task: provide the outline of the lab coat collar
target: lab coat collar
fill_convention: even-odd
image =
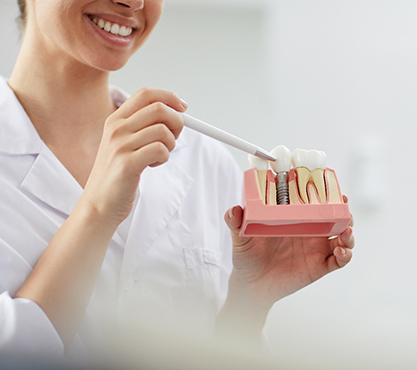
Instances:
[[[42,140],[39,136],[22,106],[5,80],[0,77],[0,152],[16,155],[36,155],[30,168],[24,177],[20,185],[23,190],[66,216],[69,216],[82,194],[83,189]],[[127,243],[133,244],[135,240],[142,239],[143,251],[149,247],[158,234],[167,224],[169,220],[180,206],[193,179],[181,165],[181,149],[188,147],[186,137],[188,133],[184,132],[177,141],[177,146],[171,154],[171,160],[164,165],[153,169],[146,169],[142,175],[140,184],[141,192],[140,202],[134,211],[133,218],[138,219],[139,226],[135,230],[134,235],[129,235]],[[111,87],[112,97],[116,105],[120,105],[127,99],[128,95],[119,89]],[[116,231],[113,238],[120,244],[124,243]],[[138,250],[132,246],[133,251]]]
[[[0,76],[0,153],[4,153],[13,155],[36,154],[41,153],[42,141],[25,111],[12,90],[8,85],[6,80]]]

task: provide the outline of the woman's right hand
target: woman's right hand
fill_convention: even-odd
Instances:
[[[93,168],[86,185],[81,201],[116,227],[128,216],[132,209],[141,175],[146,167],[155,167],[163,164],[168,161],[171,151],[175,148],[176,140],[179,136],[183,128],[183,119],[181,113],[187,110],[187,104],[171,92],[161,90],[143,89],[129,99],[117,110],[108,117],[105,123],[102,138]]]

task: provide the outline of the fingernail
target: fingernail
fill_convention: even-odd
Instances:
[[[233,209],[231,209],[233,208],[229,209],[228,214],[229,218],[232,219],[233,217]]]
[[[237,216],[238,212],[238,207],[234,207],[233,209],[232,207],[232,212],[233,216]]]
[[[180,100],[184,108],[184,109],[188,109],[189,105],[188,104],[184,99],[180,98]]]
[[[344,248],[340,248],[341,250],[341,255],[344,256],[346,255],[346,250]]]

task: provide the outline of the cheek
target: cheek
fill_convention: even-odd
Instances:
[[[153,30],[157,24],[162,14],[163,2],[162,0],[148,0],[145,4],[145,12],[144,10],[143,20],[146,26],[145,30],[142,34],[138,39],[136,43],[135,50],[137,50],[146,40]]]
[[[63,49],[69,48],[76,42],[77,38],[76,33],[82,26],[79,13],[76,12],[67,6],[70,1],[64,0],[43,0],[35,2],[35,16],[37,25],[42,35],[45,39],[53,42],[58,48]]]

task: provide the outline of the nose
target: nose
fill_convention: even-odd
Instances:
[[[144,4],[145,0],[112,0],[115,4],[128,8],[134,11],[140,10],[144,8]]]

